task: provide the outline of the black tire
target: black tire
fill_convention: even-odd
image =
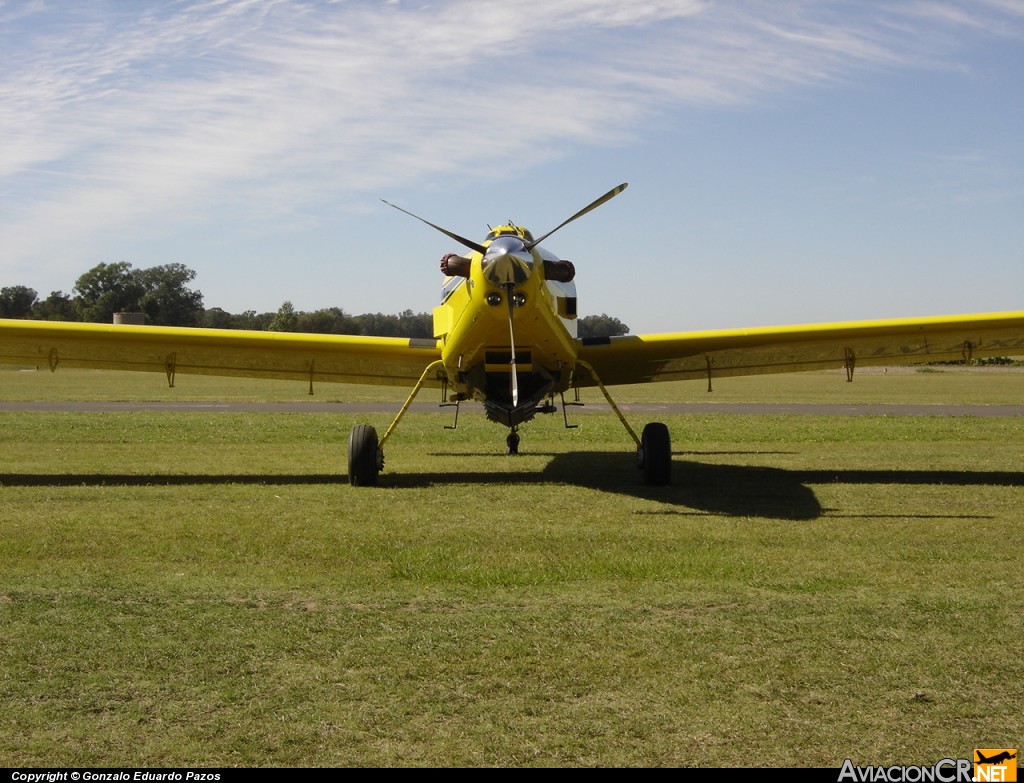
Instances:
[[[645,426],[641,438],[643,456],[641,465],[645,483],[649,485],[665,485],[670,483],[671,477],[672,456],[669,430],[665,424],[653,421]]]
[[[348,473],[349,481],[352,486],[376,486],[379,474],[378,461],[378,438],[375,428],[370,425],[361,424],[354,427],[350,434],[348,449]]]

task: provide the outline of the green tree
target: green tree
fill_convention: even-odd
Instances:
[[[115,312],[144,312],[147,323],[159,325],[194,326],[199,324],[204,313],[202,293],[187,286],[195,278],[196,272],[183,264],[175,263],[139,270],[126,261],[111,264],[101,263],[84,274],[76,281],[74,306],[81,320],[110,323]]]
[[[268,327],[268,331],[285,332],[295,331],[298,321],[298,316],[291,301],[284,301]]]
[[[202,292],[186,287],[196,276],[196,271],[180,263],[173,263],[137,271],[136,275],[144,290],[140,300],[140,306],[145,313],[147,322],[155,325],[196,326],[200,324],[204,313]]]
[[[218,307],[205,309],[200,321],[200,325],[207,328],[214,328],[227,329],[236,328],[235,323],[236,316]]]
[[[398,315],[398,333],[400,336],[413,338],[428,338],[433,337],[433,318],[431,314],[425,313],[415,313],[411,310],[406,310]]]
[[[112,264],[100,263],[78,278],[74,287],[75,295],[73,302],[80,319],[88,322],[111,323],[115,312],[138,312],[141,307],[140,301],[145,292],[144,285],[129,262],[117,262]]]
[[[302,312],[298,314],[296,331],[308,333],[331,334],[358,334],[358,326],[353,319],[341,309],[336,307],[332,307],[309,312]]]
[[[366,313],[355,317],[361,335],[384,336],[400,336],[398,326],[398,320],[396,316],[379,313]]]
[[[629,327],[616,318],[603,313],[599,315],[591,315],[578,319],[577,323],[578,337],[583,338],[596,338],[622,335],[630,333]]]
[[[54,291],[44,300],[37,301],[32,310],[32,317],[38,320],[61,321],[76,321],[77,315],[71,297],[60,291]]]
[[[258,313],[254,310],[247,310],[239,314],[226,314],[230,319],[230,325],[225,328],[261,331],[267,331],[271,322],[276,318],[276,313]]]
[[[0,317],[7,318],[29,318],[38,296],[36,290],[20,285],[0,288]]]

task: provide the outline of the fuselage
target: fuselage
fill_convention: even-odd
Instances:
[[[485,253],[473,252],[468,258],[468,275],[450,277],[445,281],[441,305],[434,309],[434,334],[442,340],[442,360],[453,399],[475,399],[483,402],[490,418],[511,427],[531,418],[545,398],[571,387],[578,346],[576,338],[576,292],[572,277],[572,265],[559,259],[538,246],[528,249],[521,237],[506,233],[484,243]]]

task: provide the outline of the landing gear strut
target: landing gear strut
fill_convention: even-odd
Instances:
[[[375,486],[380,472],[384,466],[383,446],[393,432],[427,379],[431,373],[438,373],[443,367],[442,360],[437,360],[428,365],[398,413],[382,437],[378,438],[375,428],[366,424],[360,424],[353,428],[350,433],[348,452],[348,472],[350,484],[354,486]]]
[[[637,467],[643,472],[644,482],[649,485],[665,485],[670,483],[671,477],[672,456],[669,430],[665,424],[653,421],[645,426],[641,437],[637,437],[636,433],[629,424],[601,381],[593,367],[582,361],[577,361],[577,364],[588,371],[625,428],[637,445],[636,461]]]

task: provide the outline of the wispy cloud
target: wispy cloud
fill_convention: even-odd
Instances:
[[[2,266],[34,258],[40,236],[52,237],[55,225],[76,245],[135,221],[173,214],[176,220],[198,219],[220,209],[284,216],[318,200],[416,184],[435,175],[566,154],[574,145],[622,143],[650,116],[682,106],[726,104],[764,99],[786,89],[847,78],[863,68],[924,67],[943,61],[958,46],[950,31],[1002,35],[1020,33],[1022,3],[1004,0],[959,4],[870,5],[851,17],[849,4],[789,2],[715,4],[686,0],[623,3],[619,0],[453,0],[420,7],[407,4],[267,2],[252,0],[209,0],[192,3],[73,4],[53,8],[35,2],[0,4],[0,222]]]

